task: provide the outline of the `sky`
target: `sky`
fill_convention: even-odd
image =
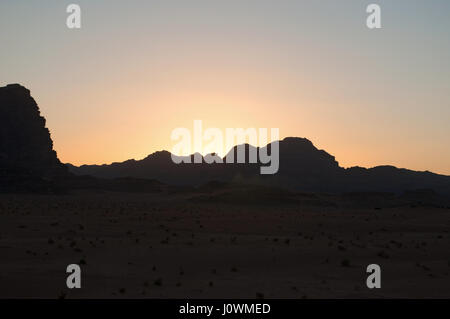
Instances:
[[[171,131],[180,126],[193,130],[193,120],[203,120],[203,127],[232,128],[279,128],[281,138],[289,136],[307,137],[317,147],[333,154],[342,167],[389,165],[450,175],[450,0],[417,1],[347,0],[271,1],[229,0],[225,1],[77,0],[49,0],[31,1],[1,0],[0,5],[0,86],[17,82],[29,88],[47,121],[58,157],[67,164],[101,164],[143,158],[155,151],[172,148]],[[81,30],[68,29],[66,8],[71,2],[81,6]],[[382,29],[368,29],[366,7],[371,3],[380,4]]]

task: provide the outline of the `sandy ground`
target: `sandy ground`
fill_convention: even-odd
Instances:
[[[218,203],[213,199],[198,201],[188,194],[134,194],[98,192],[80,192],[70,195],[0,195],[0,298],[304,298],[450,298],[450,208],[400,206],[380,207],[353,205],[335,198],[333,205],[318,201],[284,205],[244,203]],[[66,266],[73,263],[80,264],[82,271],[82,288],[69,290],[66,286]],[[382,289],[368,289],[366,285],[366,266],[373,263],[380,264],[382,271]]]

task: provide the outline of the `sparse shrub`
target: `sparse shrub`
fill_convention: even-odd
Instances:
[[[159,278],[155,280],[154,283],[155,286],[162,286],[162,278]]]
[[[343,259],[341,262],[341,266],[344,267],[350,267],[350,261],[347,259]]]
[[[389,256],[385,251],[381,251],[376,255],[382,258],[387,259],[389,258]]]
[[[58,299],[66,299],[67,294],[64,292],[60,292],[59,296],[58,294]]]

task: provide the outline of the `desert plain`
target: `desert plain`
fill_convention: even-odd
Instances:
[[[134,193],[93,190],[81,190],[59,195],[37,195],[9,194],[0,196],[0,298],[310,298],[450,298],[450,207],[422,202],[407,197],[381,193],[325,194],[289,192],[243,187],[210,187],[191,190],[175,191],[164,189],[158,192]],[[66,266],[77,263],[82,270],[81,289],[68,289],[66,285]],[[366,284],[368,264],[378,264],[381,268],[381,289],[369,289]]]

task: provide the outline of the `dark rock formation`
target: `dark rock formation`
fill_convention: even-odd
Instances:
[[[12,84],[0,88],[0,191],[37,191],[50,187],[53,182],[60,177],[68,174],[68,170],[58,159],[56,153],[53,149],[53,145],[49,131],[45,126],[46,121],[41,115],[38,107],[29,90],[17,84]]]
[[[132,160],[100,166],[95,165],[78,167],[61,164],[54,150],[49,131],[45,126],[45,119],[40,115],[39,108],[27,89],[17,84],[13,84],[0,88],[0,192],[53,192],[62,188],[67,190],[85,188],[132,191],[159,191],[164,187],[156,181],[168,184],[183,186],[198,186],[212,181],[258,185],[266,187],[278,187],[297,191],[330,192],[398,192],[424,190],[450,196],[450,177],[426,172],[419,172],[388,166],[381,166],[369,169],[357,167],[346,169],[340,166],[333,156],[322,150],[317,149],[308,139],[289,137],[279,142],[279,169],[276,175],[260,175],[260,163],[248,164],[250,151],[256,148],[247,144],[242,145],[247,163],[236,164],[216,163],[212,164],[200,163],[187,163],[175,164],[167,151],[156,152],[141,161]],[[271,154],[272,144],[265,146]],[[231,149],[237,154],[238,145]],[[69,168],[74,174],[83,176],[77,177],[69,173]],[[82,175],[90,175],[96,178],[90,178]],[[105,178],[111,180],[102,180],[98,178]]]
[[[426,172],[419,172],[388,166],[381,166],[368,169],[364,168],[350,168],[346,169],[340,166],[333,156],[322,150],[317,149],[309,140],[304,138],[289,137],[279,142],[279,156],[280,160],[279,171],[273,175],[261,175],[259,169],[262,164],[174,164],[171,159],[171,154],[166,151],[153,153],[143,160],[131,160],[120,163],[114,163],[110,165],[86,165],[79,167],[69,165],[70,171],[78,175],[90,175],[102,178],[132,177],[137,178],[152,178],[168,184],[198,186],[212,181],[229,182],[235,182],[284,188],[297,191],[320,192],[394,192],[399,193],[410,190],[429,189],[441,194],[450,195],[450,177]],[[253,146],[245,144],[245,157],[248,161],[249,151]],[[233,149],[236,155],[237,149],[236,145]]]

